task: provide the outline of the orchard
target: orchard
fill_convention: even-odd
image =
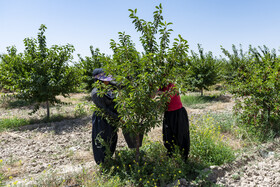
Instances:
[[[211,51],[205,52],[201,44],[197,44],[198,54],[189,45],[186,36],[179,35],[172,39],[172,23],[164,20],[162,4],[155,7],[152,21],[147,21],[139,17],[136,10],[129,9],[129,17],[140,37],[133,38],[125,32],[118,32],[118,40],[111,40],[110,47],[113,52],[111,56],[101,52],[99,48],[89,47],[91,57],[79,55],[78,62],[73,61],[74,46],[70,44],[47,47],[46,26],[41,24],[36,38],[27,38],[23,40],[25,48],[22,53],[18,53],[16,46],[9,46],[6,53],[0,55],[0,145],[4,147],[0,155],[0,184],[27,184],[23,179],[29,176],[32,185],[69,186],[73,185],[98,186],[156,186],[177,185],[181,183],[196,185],[212,185],[216,183],[209,179],[205,168],[233,163],[238,157],[238,153],[246,149],[251,149],[270,140],[277,140],[280,134],[280,58],[274,49],[270,49],[266,46],[249,46],[247,51],[232,45],[232,52],[220,46],[224,56],[214,57]],[[91,127],[91,114],[97,112],[110,122],[111,120],[104,111],[97,108],[90,99],[90,92],[94,87],[102,91],[98,94],[102,98],[110,89],[115,96],[114,100],[120,121],[111,121],[118,131],[119,140],[115,154],[100,165],[94,165],[89,134]],[[186,162],[180,155],[180,151],[176,149],[172,158],[168,156],[162,141],[162,125],[163,115],[170,97],[177,93],[181,95],[182,102],[190,115],[190,127],[191,145],[189,158]],[[54,163],[58,159],[65,159],[70,163],[82,169],[75,173],[71,170],[69,175],[65,175],[45,162]],[[115,85],[105,85],[93,78],[92,73],[95,68],[103,68],[106,73],[114,78]],[[10,152],[6,146],[15,146],[21,137],[21,144],[25,143],[31,145],[41,142],[43,146],[39,146],[21,153]],[[31,169],[32,162],[21,155],[34,150],[38,155],[39,169]],[[129,149],[119,142],[124,142],[121,131],[129,134],[136,143],[136,149]],[[157,96],[156,91],[169,83],[175,83],[175,90]],[[141,43],[143,51],[138,50],[133,40]],[[35,176],[41,176],[42,180],[31,180]],[[90,157],[81,157],[87,153]],[[9,134],[15,139],[8,139]],[[21,163],[24,158],[27,164]],[[44,177],[46,172],[50,178]],[[30,173],[28,176],[21,173]]]

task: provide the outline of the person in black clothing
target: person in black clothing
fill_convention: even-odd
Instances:
[[[107,153],[106,149],[104,145],[100,140],[104,141],[105,144],[109,146],[111,155],[112,156],[115,151],[118,137],[116,128],[108,122],[105,118],[100,115],[95,111],[92,116],[92,143],[94,158],[97,164],[103,163]],[[119,120],[117,110],[114,108],[115,104],[113,101],[114,97],[111,91],[109,91],[102,97],[98,96],[98,89],[94,88],[91,93],[92,100],[96,106],[112,118],[112,120]],[[95,79],[101,81],[107,85],[112,79],[111,75],[106,76],[102,68],[98,68],[93,71],[93,75]]]
[[[110,149],[110,154],[112,154],[107,156],[112,156],[115,151],[117,143],[118,136],[116,127],[112,125],[112,121],[121,121],[115,108],[114,96],[110,90],[102,97],[98,96],[98,88],[93,88],[91,95],[93,101],[95,105],[111,118],[110,122],[109,122],[97,112],[94,112],[92,116],[92,143],[94,158],[97,164],[103,163],[107,153],[106,149],[104,145],[100,140],[102,140]],[[102,68],[98,68],[93,71],[93,75],[95,79],[101,81],[106,85],[110,84],[116,87],[121,88],[121,86],[112,81],[112,76],[108,75],[107,77]],[[135,137],[127,133],[123,133],[126,142],[129,148],[136,148],[136,142]],[[142,144],[143,134],[140,134],[140,147]]]
[[[183,158],[187,161],[190,149],[190,141],[189,122],[188,115],[186,110],[183,106],[179,93],[178,92],[173,95],[170,95],[169,101],[167,107],[167,108],[164,114],[163,126],[162,130],[163,134],[163,139],[164,145],[168,151],[168,155],[170,156],[174,153],[175,149],[175,146],[178,146],[182,153]],[[158,94],[163,94],[164,92],[168,92],[172,91],[175,87],[176,86],[172,83],[167,84],[169,85],[163,87],[159,89]]]

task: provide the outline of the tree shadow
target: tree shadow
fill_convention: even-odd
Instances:
[[[21,100],[13,100],[7,103],[8,108],[14,108],[27,107],[31,105],[26,101],[22,100]]]
[[[78,128],[85,126],[91,121],[91,117],[89,116],[85,116],[87,117],[78,117],[80,118],[74,117],[59,117],[58,116],[57,121],[50,121],[44,122],[43,120],[39,120],[37,119],[33,121],[32,120],[32,124],[24,126],[19,127],[18,130],[20,131],[24,131],[28,130],[30,131],[35,130],[38,132],[43,132],[41,133],[49,132],[53,132],[57,135],[65,133],[70,133]]]
[[[20,99],[17,98],[16,95],[12,94],[8,93],[10,94],[5,94],[0,96],[0,103],[1,107],[13,109],[14,108],[26,107],[30,106],[30,102],[29,104],[27,101]]]
[[[222,95],[215,95],[213,96],[198,96],[199,98],[200,99],[204,101],[205,103],[208,102],[230,102],[231,98],[230,96]]]
[[[232,101],[231,100],[231,96],[223,95],[219,95],[221,96],[217,96],[214,100],[215,101],[219,101],[224,103]]]
[[[17,97],[15,94],[5,94],[1,96],[0,97],[0,106],[5,108],[8,109],[20,108],[27,109],[33,109],[36,103],[31,103],[27,101]],[[64,106],[73,104],[70,102],[62,102],[54,105],[52,105],[49,107],[56,106]],[[40,103],[40,107],[46,109],[47,107],[45,102],[41,102],[43,103]],[[88,99],[86,96],[82,99],[87,100],[91,100],[90,96]]]

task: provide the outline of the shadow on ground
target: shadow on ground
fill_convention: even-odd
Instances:
[[[85,126],[91,121],[91,117],[89,116],[86,117],[70,119],[65,119],[61,121],[57,122],[40,123],[36,124],[29,125],[23,126],[19,128],[20,131],[31,130],[35,130],[36,128],[38,132],[43,132],[41,133],[53,131],[56,134],[62,134],[62,132],[67,132],[65,133],[71,132],[76,128],[83,126]]]

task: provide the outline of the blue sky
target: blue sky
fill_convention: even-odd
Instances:
[[[46,34],[48,47],[55,44],[64,45],[68,43],[73,44],[76,50],[74,54],[74,59],[77,60],[78,53],[84,56],[90,56],[89,46],[92,45],[99,48],[105,54],[112,54],[109,43],[111,39],[117,40],[118,36],[118,32],[123,31],[132,36],[132,40],[136,43],[136,46],[141,52],[142,48],[139,42],[139,34],[135,30],[129,15],[128,9],[138,9],[138,16],[146,20],[151,21],[155,6],[162,2],[164,19],[168,22],[172,22],[171,27],[174,31],[171,36],[176,37],[179,33],[188,41],[191,50],[197,51],[197,43],[201,44],[205,51],[212,51],[215,56],[221,55],[220,45],[229,50],[231,50],[232,43],[236,45],[242,44],[245,51],[251,43],[255,47],[262,45],[267,45],[270,49],[275,48],[278,52],[280,45],[280,0],[160,0],[70,0],[0,0],[0,53],[6,53],[6,46],[15,45],[20,53],[24,51],[23,39],[27,37],[37,38],[38,29],[42,23],[47,26]]]

